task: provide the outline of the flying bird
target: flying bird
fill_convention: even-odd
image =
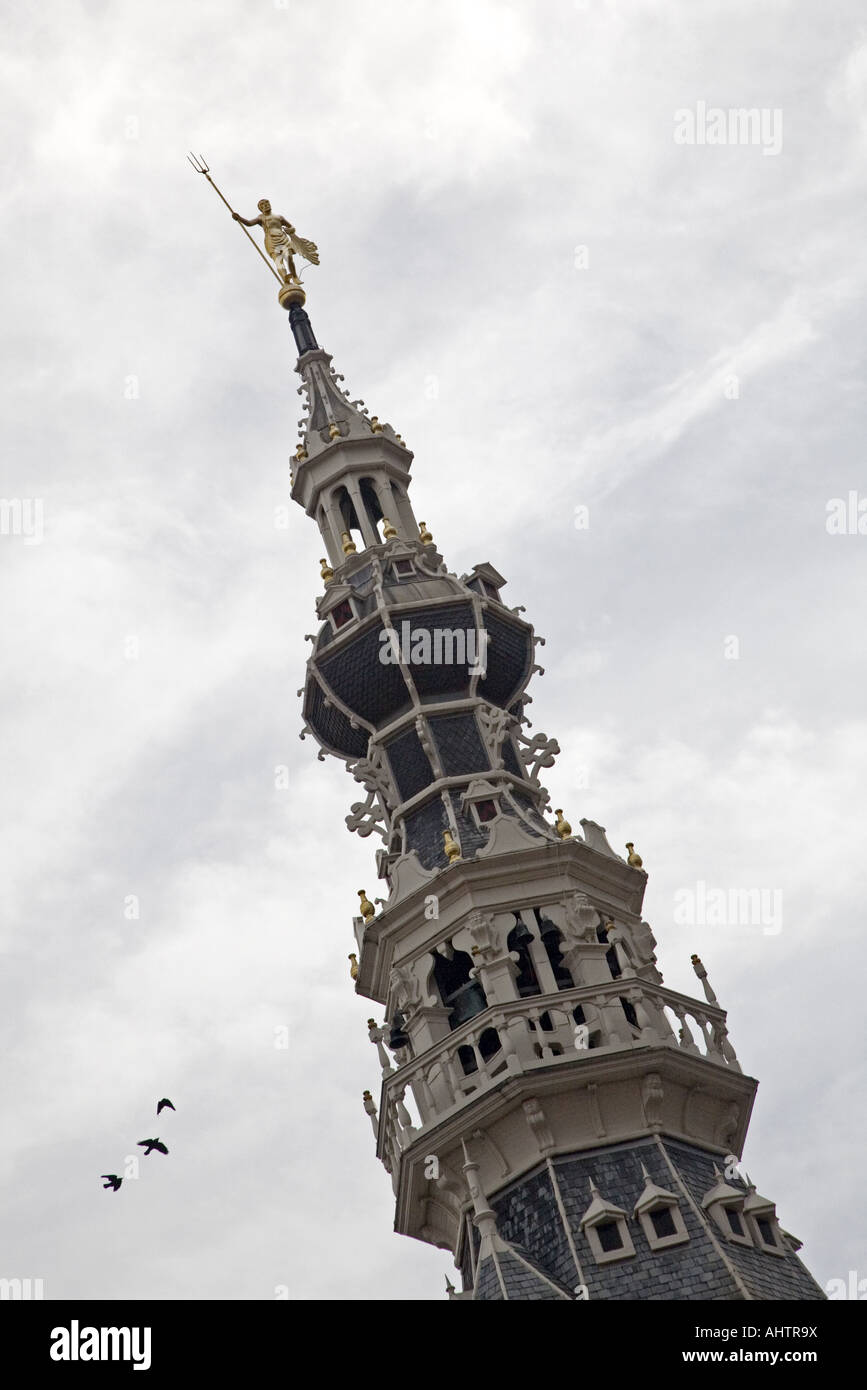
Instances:
[[[163,1098],[158,1103],[157,1110],[158,1117],[163,1108],[171,1108],[174,1112],[175,1108],[169,1098]]]
[[[103,1185],[104,1189],[108,1189],[110,1188],[114,1191],[119,1190],[123,1179],[116,1175],[102,1174],[101,1177],[107,1179]]]
[[[169,1151],[167,1147],[163,1144],[159,1138],[153,1139],[148,1139],[138,1142],[138,1146],[145,1147],[145,1156],[149,1155],[151,1151],[155,1149],[164,1155],[168,1155]]]

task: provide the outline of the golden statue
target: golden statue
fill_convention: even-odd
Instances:
[[[281,215],[273,213],[269,200],[263,198],[258,202],[259,216],[253,219],[246,219],[236,211],[232,212],[233,219],[248,227],[259,225],[264,229],[265,249],[276,267],[281,279],[298,281],[298,277],[293,258],[293,253],[302,257],[314,264],[319,265],[318,249],[314,243],[298,235],[292,225]]]

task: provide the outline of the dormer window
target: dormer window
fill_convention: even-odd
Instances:
[[[681,1213],[677,1196],[669,1190],[661,1187],[651,1179],[646,1167],[642,1164],[645,1186],[635,1206],[634,1214],[639,1220],[651,1250],[661,1250],[686,1242],[689,1238]]]
[[[330,614],[334,627],[338,630],[353,620],[355,614],[350,601],[346,599],[335,605]]]
[[[415,575],[415,567],[413,563],[410,559],[401,559],[395,561],[393,565],[393,572],[397,578],[406,578]]]
[[[715,1169],[716,1182],[704,1196],[701,1203],[702,1207],[714,1221],[719,1230],[726,1239],[734,1243],[752,1247],[754,1243],[744,1218],[745,1194],[727,1183],[718,1169]]]
[[[774,1235],[772,1226],[769,1220],[763,1217],[757,1217],[756,1223],[762,1243],[768,1246],[776,1246],[776,1241]]]
[[[479,828],[494,820],[502,814],[498,797],[500,788],[483,777],[472,781],[461,797],[461,808],[471,812]]]
[[[744,1218],[750,1229],[756,1245],[765,1252],[780,1255],[785,1254],[785,1241],[777,1220],[774,1204],[757,1193],[754,1186],[748,1180],[748,1190],[743,1209]]]
[[[597,1263],[606,1264],[632,1257],[636,1254],[628,1228],[626,1212],[603,1197],[594,1183],[590,1178],[591,1202],[580,1221],[580,1227],[587,1239]]]
[[[487,581],[483,581],[483,590],[487,597],[499,602],[499,592],[494,586]]]

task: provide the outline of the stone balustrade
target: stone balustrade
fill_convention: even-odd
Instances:
[[[473,1017],[419,1056],[407,1060],[403,1051],[399,1067],[384,1074],[382,1108],[376,1128],[385,1167],[396,1176],[401,1152],[423,1131],[496,1083],[507,1073],[517,1074],[552,1065],[580,1065],[583,1059],[635,1047],[669,1045],[740,1073],[740,1067],[727,1033],[724,1009],[699,1002],[666,987],[633,977],[503,1003]],[[421,1125],[414,1121],[406,1105],[407,1091],[412,1095]],[[580,1008],[583,1025],[574,1013]],[[668,1017],[675,1019],[676,1033]]]

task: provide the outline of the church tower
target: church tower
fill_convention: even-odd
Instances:
[[[800,1242],[781,1227],[775,1207],[738,1168],[757,1084],[740,1066],[702,960],[692,958],[701,998],[667,988],[657,962],[655,934],[641,915],[647,874],[631,842],[622,855],[592,819],[574,831],[561,808],[552,810],[541,778],[560,748],[526,718],[539,639],[522,612],[504,600],[505,577],[487,560],[460,577],[452,573],[425,521],[416,518],[409,492],[412,454],[399,433],[351,397],[314,335],[299,286],[287,283],[279,298],[289,312],[306,406],[290,492],[320,529],[324,551],[316,611],[321,624],[309,655],[303,697],[304,731],[345,764],[361,789],[345,823],[362,837],[376,836],[379,893],[360,890],[351,968],[356,990],[378,1006],[368,1028],[382,1085],[363,1096],[379,1159],[392,1179],[396,1231],[453,1252],[463,1287],[449,1297],[483,1300],[799,1300],[825,1297],[797,1256]]]

